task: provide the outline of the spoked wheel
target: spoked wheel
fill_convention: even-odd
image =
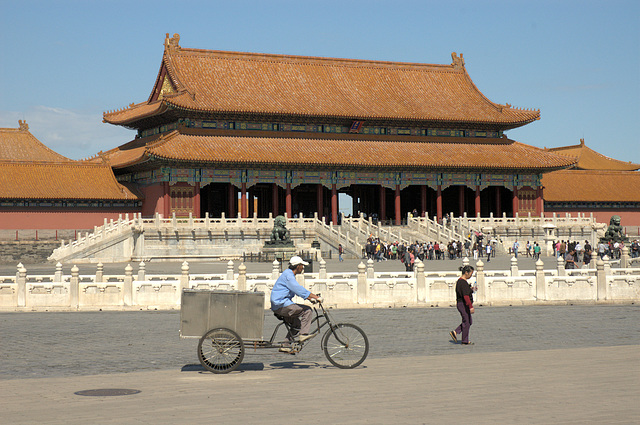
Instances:
[[[236,369],[242,361],[244,356],[244,347],[242,339],[233,330],[223,328],[209,330],[200,340],[198,346],[198,355],[201,365],[213,373],[221,374],[230,372]]]
[[[327,359],[336,367],[346,369],[358,367],[366,358],[369,350],[369,343],[366,334],[358,327],[352,324],[340,323],[327,330],[323,337],[321,345]]]

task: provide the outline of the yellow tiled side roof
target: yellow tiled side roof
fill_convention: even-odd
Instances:
[[[23,127],[23,123],[21,123],[21,128],[16,129],[10,128],[0,128],[0,160],[19,161],[70,161],[69,159],[55,152],[47,147],[43,144],[29,132],[28,127]]]
[[[94,164],[71,161],[67,162],[18,162],[0,161],[0,199],[47,199],[118,200],[139,200],[140,196],[116,181],[111,167],[105,164]]]
[[[571,166],[576,160],[507,139],[485,139],[481,142],[470,143],[466,138],[424,138],[425,141],[413,142],[390,140],[346,140],[307,138],[263,137],[248,137],[228,135],[210,135],[206,131],[182,130],[186,132],[174,131],[152,140],[145,145],[140,140],[106,153],[112,166],[118,168],[137,163],[151,156],[170,160],[214,163],[239,164],[314,165],[321,166],[352,167],[447,168],[499,170],[503,169],[552,170]]]
[[[246,53],[181,48],[177,46],[165,48],[162,67],[154,91],[148,101],[122,110],[103,114],[105,122],[125,125],[147,116],[160,113],[168,106],[212,113],[221,112],[363,119],[424,120],[429,121],[500,124],[506,129],[523,125],[540,118],[540,111],[519,109],[489,101],[472,82],[460,58],[456,56],[452,65],[440,65]],[[157,93],[167,85],[173,89],[157,100]],[[165,85],[165,77],[171,82]]]
[[[552,172],[543,175],[542,183],[544,187],[544,200],[552,202],[640,202],[640,172],[624,171],[578,170],[571,169]]]
[[[568,146],[548,149],[549,151],[568,156],[572,156],[578,159],[576,166],[577,169],[588,170],[630,171],[634,171],[640,169],[640,164],[631,163],[618,160],[608,157],[597,152],[586,146],[582,138],[579,145]]]

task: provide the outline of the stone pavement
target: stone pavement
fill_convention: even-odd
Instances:
[[[640,417],[640,326],[638,305],[580,305],[572,306],[481,307],[476,311],[470,337],[477,345],[464,347],[450,342],[446,333],[460,321],[456,309],[448,308],[333,310],[335,320],[360,325],[370,338],[371,353],[361,367],[353,370],[341,370],[330,366],[315,340],[296,357],[269,350],[248,351],[239,370],[226,375],[213,375],[197,365],[195,339],[179,340],[179,312],[148,312],[4,313],[0,314],[0,410],[3,424],[120,424],[245,423],[436,424],[470,422],[482,424],[632,424]],[[138,394],[114,397],[87,397],[73,394],[79,390],[122,388],[141,390]],[[270,334],[276,320],[269,314],[265,316],[265,334]]]

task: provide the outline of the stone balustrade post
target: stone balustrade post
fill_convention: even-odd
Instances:
[[[468,257],[464,257],[462,262],[463,266],[464,268],[464,266],[468,266],[470,263]]]
[[[101,262],[97,264],[95,278],[95,283],[99,283],[103,282],[103,278],[104,266]]]
[[[17,307],[26,307],[26,298],[27,292],[26,290],[27,272],[26,268],[20,262],[16,277],[17,289]]]
[[[56,270],[55,272],[53,281],[56,282],[62,282],[63,270],[63,266],[59,261],[56,265]]]
[[[190,277],[189,273],[190,269],[188,261],[184,261],[181,266],[180,290],[180,295],[184,289],[189,289],[190,287],[190,281],[189,283]]]
[[[321,257],[320,261],[319,262],[319,279],[326,279],[327,277],[326,261]]]
[[[16,273],[16,279],[20,278],[19,277],[20,269],[21,269],[25,266],[20,262],[17,266]]]
[[[536,300],[546,300],[546,283],[544,271],[544,263],[540,259],[535,263],[536,269],[536,275],[535,273],[536,281]]]
[[[486,283],[484,267],[484,263],[479,259],[476,264],[476,283],[477,289],[476,294],[478,303],[483,303],[487,301],[486,296]]]
[[[368,259],[367,264],[366,271],[367,275],[367,279],[373,279],[375,275],[374,267],[374,263],[372,259]]]
[[[229,262],[227,264],[226,280],[234,280],[234,264],[232,260],[229,260]]]
[[[139,268],[137,278],[138,281],[145,281],[146,279],[146,266],[143,260],[139,264]]]
[[[604,263],[604,270],[606,276],[611,275],[611,263],[610,259],[606,254],[602,259]]]
[[[518,261],[516,257],[514,256],[513,255],[510,261],[510,268],[511,276],[514,277],[518,277],[519,275]]]
[[[630,265],[629,249],[627,246],[623,246],[620,259],[620,267],[623,268],[628,268]]]
[[[417,302],[426,302],[426,281],[424,271],[424,263],[417,258],[415,262],[416,272],[415,276],[416,280],[416,288]]]
[[[247,289],[247,282],[246,271],[247,267],[242,262],[239,266],[239,270],[237,284],[237,290],[240,291],[246,291]]]
[[[362,304],[366,303],[368,299],[368,282],[366,272],[366,268],[365,264],[361,262],[358,266],[357,289],[357,303]]]
[[[79,308],[79,269],[75,264],[71,269],[71,274],[69,290],[70,306],[72,308]]]
[[[123,303],[126,307],[132,305],[133,299],[133,283],[132,285],[133,279],[132,275],[133,271],[132,265],[128,264],[125,268],[125,275],[123,285]]]
[[[606,270],[605,272],[605,261],[599,258],[595,261],[596,263],[597,295],[597,301],[605,300],[607,297]]]
[[[279,268],[280,264],[277,259],[275,259],[272,264],[272,270],[271,277],[273,280],[277,280],[280,274],[280,272]]]
[[[557,272],[558,276],[566,276],[566,270],[564,266],[565,264],[564,259],[560,256],[558,256],[557,261]]]

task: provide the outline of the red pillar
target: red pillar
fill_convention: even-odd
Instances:
[[[396,185],[395,190],[395,224],[400,226],[402,217],[401,216],[401,206],[400,189],[400,185]]]
[[[513,192],[512,203],[513,217],[515,217],[519,210],[519,204],[518,191],[517,187],[514,187]]]
[[[544,214],[543,190],[543,187],[538,187],[536,193],[537,191],[536,206],[536,215],[541,216]]]
[[[497,216],[501,216],[502,215],[501,202],[501,187],[496,187],[496,214]]]
[[[196,218],[200,218],[201,216],[201,211],[200,182],[196,182],[195,185],[194,199],[193,212],[193,217]]]
[[[480,187],[478,186],[476,186],[475,193],[475,216],[477,217],[481,212],[481,206],[480,191]]]
[[[423,218],[424,217],[426,216],[427,206],[427,186],[422,184],[421,189],[421,209],[420,214]]]
[[[247,196],[246,183],[243,182],[241,185],[241,195],[240,210],[241,218],[247,218],[248,214],[247,206],[248,208],[247,200]]]
[[[323,212],[323,185],[321,184],[317,184],[316,190],[317,206],[317,211],[318,217],[321,221],[322,220]]]
[[[164,190],[163,209],[162,213],[164,217],[169,217],[170,215],[170,205],[171,201],[170,194],[170,186],[169,182],[164,182]]]
[[[441,185],[437,186],[436,207],[436,213],[438,221],[442,220],[443,215],[442,198],[442,192]]]
[[[287,218],[292,218],[292,197],[291,184],[287,182],[286,186],[285,205],[286,208]]]
[[[465,210],[465,186],[459,186],[459,217],[463,217]]]
[[[279,200],[278,193],[279,189],[277,184],[273,183],[272,186],[272,213],[273,217],[275,217],[279,215]]]
[[[386,188],[380,184],[379,189],[379,198],[380,196],[379,205],[379,218],[381,221],[386,220]]]
[[[335,225],[337,225],[338,221],[337,222],[338,212],[338,198],[336,184],[332,184],[331,195],[331,222]]]

